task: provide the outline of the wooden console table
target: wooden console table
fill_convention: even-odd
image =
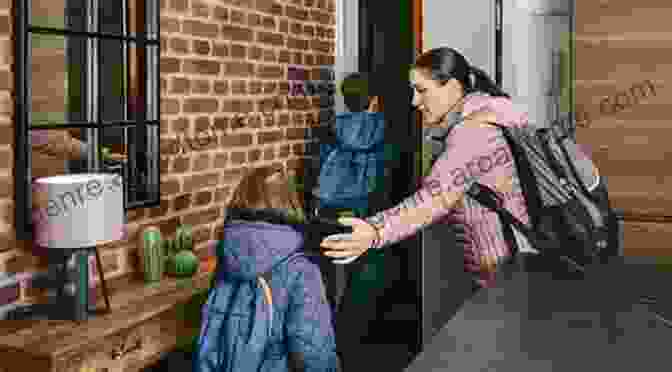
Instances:
[[[196,293],[210,286],[211,273],[202,268],[195,276],[185,279],[165,278],[157,284],[148,284],[133,276],[124,277],[109,281],[111,313],[93,316],[89,320],[79,324],[71,321],[48,320],[42,321],[0,321],[0,372],[136,372],[155,363],[180,343],[194,336],[198,330],[199,325],[196,319],[180,319],[180,305],[186,304]]]

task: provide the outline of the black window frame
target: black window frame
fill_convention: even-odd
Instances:
[[[86,141],[90,148],[85,167],[86,172],[112,172],[103,167],[101,138],[110,129],[124,133],[127,160],[122,168],[124,179],[124,210],[159,206],[161,198],[160,142],[161,100],[160,59],[161,51],[160,0],[65,0],[66,19],[64,28],[45,27],[31,24],[31,3],[36,0],[16,1],[14,6],[15,66],[15,155],[14,163],[15,225],[17,240],[32,239],[33,228],[32,217],[32,175],[30,135],[32,130],[70,130],[80,128],[87,133]],[[31,112],[30,76],[32,69],[31,37],[35,34],[57,36],[67,39],[78,37],[86,40],[80,44],[66,42],[66,58],[76,56],[80,63],[86,57],[87,68],[76,89],[84,100],[79,102],[88,110],[83,122],[68,110],[66,123],[34,124],[30,122]],[[122,96],[118,103],[122,120],[103,120],[103,107],[110,102],[111,75],[108,70],[114,63],[104,64],[102,55],[118,52],[119,48],[110,45],[106,40],[117,40],[123,52],[121,59],[125,73]],[[103,19],[108,20],[110,3],[122,7],[119,32],[102,31],[111,23],[102,23]],[[138,88],[133,97],[130,93],[131,71],[130,48],[136,50],[136,81]],[[131,32],[129,7],[131,2],[135,3],[136,20],[136,32]],[[86,7],[82,14],[68,14],[68,10],[77,9],[77,5]],[[72,89],[74,83],[69,80],[69,102],[73,102]],[[135,110],[131,114],[129,99],[136,99]],[[80,17],[80,27],[73,26],[72,17]],[[146,183],[137,183],[138,175],[144,175]],[[105,78],[109,84],[100,87]],[[71,69],[73,65],[69,60],[67,69]],[[143,102],[137,102],[138,97],[143,98]],[[129,187],[134,192],[129,196]],[[80,47],[72,49],[71,44]]]

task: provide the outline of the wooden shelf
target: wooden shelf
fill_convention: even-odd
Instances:
[[[71,321],[2,321],[0,326],[0,369],[26,365],[27,371],[75,371],[72,366],[86,365],[90,362],[98,365],[119,362],[111,360],[111,350],[126,340],[143,338],[142,350],[131,352],[123,358],[123,371],[138,371],[159,359],[162,355],[171,350],[185,337],[191,337],[200,325],[178,318],[179,305],[187,303],[196,293],[210,286],[211,272],[201,270],[194,277],[183,279],[166,277],[158,284],[148,284],[134,276],[125,276],[109,282],[111,313],[93,316],[87,321],[79,324]],[[98,298],[98,306],[103,309],[102,299]]]

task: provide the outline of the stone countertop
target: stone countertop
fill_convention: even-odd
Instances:
[[[672,283],[672,271],[655,269],[650,258],[619,258],[613,263],[597,270],[583,281],[555,280],[546,272],[503,274],[494,287],[482,290],[469,300],[430,342],[405,371],[412,372],[447,371],[466,372],[489,371],[506,372],[533,371],[537,372],[594,371],[629,372],[644,369],[648,371],[670,371],[669,351],[672,340],[672,330],[650,312],[648,305],[636,303],[641,295],[656,295],[672,303],[666,296],[666,286],[659,283]]]

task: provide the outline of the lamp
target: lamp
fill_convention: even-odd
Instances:
[[[95,252],[98,273],[107,311],[111,310],[100,257],[97,246],[122,239],[125,232],[125,220],[122,176],[115,174],[73,174],[35,179],[33,186],[33,209],[32,213],[35,245],[46,251],[51,264],[56,264],[57,268],[54,280],[48,279],[51,288],[56,284],[57,297],[55,303],[33,305],[19,311],[32,317],[50,317],[56,316],[78,321],[86,320],[91,311],[89,297],[89,258],[91,251]]]

